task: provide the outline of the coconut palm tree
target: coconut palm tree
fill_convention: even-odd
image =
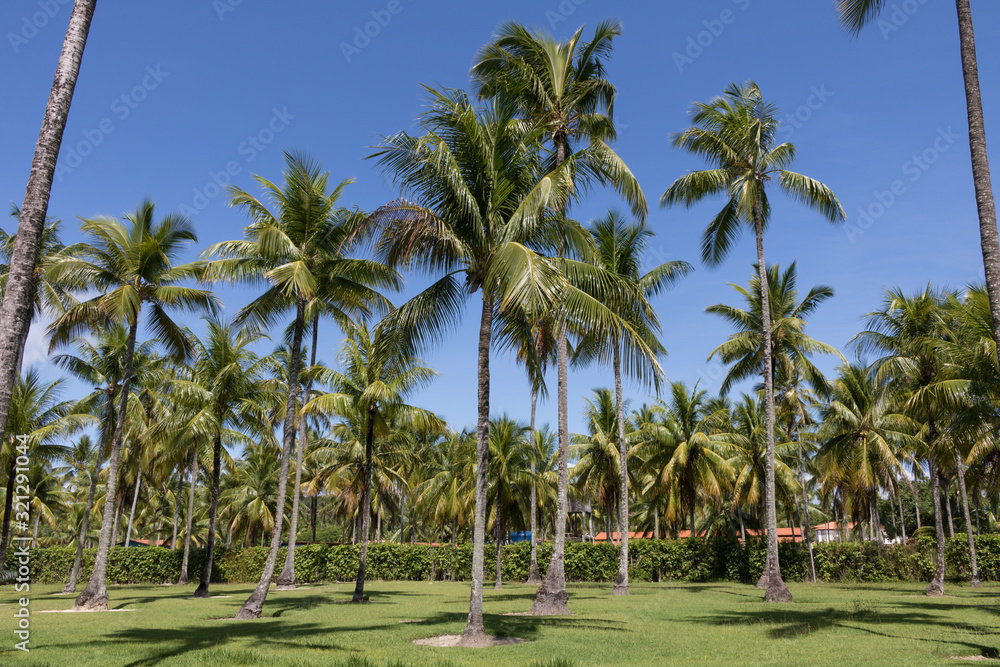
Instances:
[[[184,216],[171,214],[156,222],[154,203],[147,198],[136,210],[125,215],[125,222],[105,216],[82,221],[82,231],[93,240],[93,244],[82,242],[67,247],[48,269],[49,280],[66,280],[80,289],[97,292],[96,296],[73,306],[50,326],[53,348],[70,341],[79,333],[101,329],[110,323],[127,326],[128,334],[121,376],[118,415],[109,448],[106,499],[114,499],[118,491],[119,458],[126,421],[140,311],[148,305],[150,326],[163,346],[177,359],[191,355],[191,344],[184,332],[167,314],[168,307],[197,312],[216,310],[217,299],[208,291],[179,285],[181,281],[198,276],[204,267],[199,263],[172,265],[184,244],[198,240],[191,224]],[[115,502],[105,502],[100,540],[91,579],[74,604],[74,609],[106,610],[108,598],[106,583],[107,557],[111,544]]]
[[[47,217],[48,203],[60,148],[90,26],[97,0],[75,0],[38,139],[19,220],[19,229],[9,264],[9,276],[0,306],[0,328],[5,334],[0,340],[0,424],[6,424],[12,392],[20,372],[19,365],[33,312],[36,290],[35,276]]]
[[[466,298],[481,291],[482,307],[479,336],[476,513],[473,535],[472,591],[468,624],[462,640],[464,645],[484,645],[487,641],[482,622],[482,583],[486,513],[489,400],[489,355],[494,325],[501,330],[503,317],[520,317],[565,307],[571,314],[588,320],[625,323],[603,304],[569,283],[558,266],[541,253],[563,228],[552,212],[568,194],[575,156],[548,174],[543,172],[535,146],[541,138],[541,130],[514,117],[511,109],[494,103],[478,111],[461,91],[428,89],[432,103],[422,119],[423,137],[413,137],[404,132],[384,139],[374,155],[381,170],[417,202],[395,201],[374,212],[370,223],[382,228],[377,250],[390,266],[419,267],[446,274],[396,312],[394,326],[416,348],[438,341],[455,321]],[[565,260],[572,270],[597,282],[606,278],[584,263]],[[576,232],[574,242],[584,244],[584,236]]]
[[[575,485],[583,497],[594,501],[600,505],[604,512],[605,525],[608,541],[612,540],[616,506],[621,506],[620,495],[624,490],[621,484],[622,464],[619,450],[621,441],[626,441],[634,428],[630,420],[619,423],[615,397],[609,388],[599,388],[594,390],[592,398],[585,399],[584,417],[588,428],[588,434],[574,434],[571,440],[572,444],[570,453],[575,462],[572,473]],[[620,534],[625,530],[619,514],[618,519]],[[620,436],[620,429],[627,429],[625,438]]]
[[[607,20],[598,25],[591,40],[582,43],[583,26],[566,42],[558,42],[552,35],[539,30],[530,30],[515,22],[504,23],[498,30],[494,40],[481,49],[472,70],[474,84],[481,98],[493,98],[515,105],[523,117],[539,125],[550,142],[549,162],[558,169],[569,159],[575,142],[590,143],[586,155],[572,170],[571,189],[558,208],[559,217],[564,222],[570,201],[579,194],[574,184],[599,181],[613,188],[627,201],[635,215],[643,219],[647,211],[646,200],[638,183],[624,162],[605,142],[614,140],[613,107],[617,90],[605,76],[606,61],[610,56],[614,38],[622,33],[618,21]],[[565,312],[557,310],[557,345],[559,465],[559,490],[553,555],[544,581],[537,591],[532,613],[538,615],[569,614],[565,584],[564,554],[568,483],[568,330]],[[559,259],[566,257],[567,246],[561,242],[558,247]]]
[[[615,294],[598,296],[616,311],[625,315],[655,353],[664,354],[665,350],[656,338],[662,328],[648,298],[659,294],[692,270],[691,265],[683,261],[665,262],[647,272],[643,271],[643,256],[654,233],[641,222],[627,223],[618,212],[613,211],[594,222],[590,230],[596,244],[595,263],[609,273],[617,276],[626,284],[635,287],[620,294],[626,298],[610,303]],[[578,348],[578,358],[610,358],[615,378],[615,396],[618,424],[617,434],[620,459],[619,521],[621,540],[619,555],[619,569],[613,588],[613,595],[628,595],[628,542],[629,526],[628,457],[626,441],[625,404],[622,394],[622,357],[619,336],[614,332],[590,330]],[[646,379],[658,392],[661,380],[657,359],[639,356],[625,360],[625,372],[638,379]]]
[[[112,324],[97,331],[94,343],[80,336],[72,341],[77,350],[77,355],[63,354],[54,356],[52,362],[79,381],[96,389],[81,400],[90,407],[92,414],[101,418],[99,441],[89,481],[90,486],[77,540],[76,553],[68,582],[61,592],[66,593],[75,592],[82,562],[84,542],[88,532],[90,515],[93,507],[100,471],[106,458],[114,432],[115,408],[115,398],[120,389],[129,335],[128,328],[121,324]],[[133,355],[133,376],[136,369],[143,370],[147,365],[145,360],[152,355],[155,341],[147,341],[136,346]]]
[[[255,176],[266,197],[260,199],[236,187],[230,187],[230,205],[243,210],[252,221],[244,230],[245,239],[218,243],[206,250],[202,255],[220,257],[208,264],[204,278],[258,286],[267,285],[266,291],[238,313],[233,322],[265,327],[290,310],[294,313],[280,469],[275,507],[280,508],[285,504],[290,453],[295,441],[298,405],[301,346],[310,303],[319,298],[344,316],[368,314],[373,309],[384,309],[387,303],[376,289],[398,287],[397,274],[378,262],[347,258],[344,254],[350,247],[349,238],[357,219],[356,213],[337,205],[342,193],[351,180],[344,181],[328,192],[329,174],[323,172],[319,164],[306,156],[285,152],[284,183],[282,187],[260,176]],[[267,559],[258,585],[237,614],[236,619],[255,619],[260,617],[274,571],[281,538],[283,512],[275,511],[276,522]]]
[[[910,394],[903,411],[920,426],[920,445],[915,454],[927,460],[935,510],[935,528],[937,540],[937,565],[934,578],[927,589],[928,596],[944,595],[945,564],[944,559],[945,539],[939,491],[943,460],[950,459],[953,453],[947,439],[941,437],[949,415],[933,394],[922,390],[944,378],[942,374],[945,359],[938,353],[941,343],[954,335],[950,315],[943,306],[949,296],[928,287],[919,293],[908,297],[899,289],[886,290],[880,309],[867,314],[867,328],[852,339],[862,352],[880,353],[884,355],[873,363],[876,382],[892,384],[895,390]]]
[[[502,589],[501,545],[507,530],[525,523],[524,517],[532,480],[530,470],[531,449],[527,436],[528,428],[507,415],[491,420],[489,465],[490,469],[487,502],[493,525],[496,544],[496,576],[494,589]]]
[[[161,420],[154,428],[158,434],[178,434],[186,446],[191,439],[212,443],[212,470],[205,564],[199,585],[194,594],[195,598],[208,598],[214,553],[223,450],[224,446],[248,445],[256,441],[273,439],[273,432],[268,423],[265,411],[267,405],[276,399],[263,387],[264,363],[250,348],[265,337],[250,326],[239,331],[231,323],[215,318],[207,318],[207,328],[202,341],[192,336],[195,350],[190,379],[178,378],[166,384],[178,407],[169,418]],[[183,453],[190,446],[180,448]]]
[[[773,179],[784,193],[819,212],[831,222],[841,222],[846,216],[834,193],[821,182],[787,169],[797,154],[794,146],[787,142],[775,145],[779,127],[777,106],[765,101],[758,86],[751,81],[744,84],[731,83],[722,96],[705,103],[695,103],[692,115],[693,126],[674,137],[674,146],[704,157],[714,168],[692,172],[672,182],[661,198],[661,207],[682,204],[689,206],[715,195],[723,195],[727,202],[705,229],[702,239],[702,259],[708,265],[718,265],[724,260],[744,225],[753,228],[756,242],[757,262],[763,299],[761,331],[771,331],[770,291],[763,249],[763,234],[770,217],[770,206],[766,187]],[[793,598],[781,578],[777,550],[777,520],[773,498],[774,398],[772,349],[768,339],[762,351],[768,447],[767,500],[768,557],[766,602],[790,602]]]
[[[971,9],[969,0],[956,0],[962,70],[966,99],[972,171],[978,212],[981,244],[994,338],[1000,340],[1000,240],[998,236],[995,205],[991,182],[986,144],[986,137]],[[875,21],[886,5],[886,0],[838,0],[837,9],[842,23],[852,35],[857,35],[865,25]]]
[[[404,403],[408,396],[429,384],[437,373],[409,354],[407,342],[399,337],[390,316],[370,329],[362,323],[341,320],[340,325],[347,336],[340,353],[342,371],[332,372],[323,379],[336,391],[318,396],[305,406],[304,411],[318,411],[334,414],[360,415],[364,424],[364,457],[362,491],[360,506],[361,547],[356,585],[352,602],[363,602],[367,560],[371,497],[373,450],[376,435],[381,438],[388,436],[389,420],[403,418],[415,423],[422,422],[426,428],[444,428],[443,423],[431,413]]]

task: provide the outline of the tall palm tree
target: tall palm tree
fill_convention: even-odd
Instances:
[[[394,325],[415,348],[437,341],[456,320],[466,297],[481,292],[482,306],[478,345],[478,398],[476,512],[473,536],[472,590],[468,623],[462,644],[476,647],[488,643],[482,621],[482,595],[486,509],[489,403],[489,355],[494,324],[501,330],[503,317],[519,317],[561,307],[592,321],[620,319],[604,305],[570,284],[554,262],[539,253],[562,227],[551,213],[569,193],[572,160],[546,174],[534,147],[540,139],[540,129],[513,116],[510,108],[495,104],[478,111],[463,92],[429,90],[432,104],[421,120],[425,134],[417,138],[404,133],[385,138],[375,154],[381,170],[417,202],[395,201],[375,211],[370,221],[382,229],[377,248],[390,266],[418,267],[446,274],[396,312]],[[574,262],[574,270],[597,281],[602,278],[581,262]],[[579,233],[573,238],[584,243]]]
[[[1000,340],[1000,239],[998,235],[995,205],[991,182],[986,143],[986,137],[971,9],[969,0],[956,0],[962,70],[967,108],[972,171],[978,212],[981,244],[994,338]],[[842,23],[852,35],[857,35],[864,26],[874,21],[886,6],[886,0],[838,0],[837,7]]]
[[[945,539],[939,491],[943,459],[950,459],[952,451],[942,434],[949,415],[933,394],[922,390],[944,378],[942,374],[945,359],[938,353],[941,343],[954,335],[949,314],[943,306],[948,296],[928,287],[919,293],[908,297],[899,289],[887,290],[883,298],[881,308],[868,314],[867,328],[851,340],[863,351],[883,354],[873,365],[877,381],[891,383],[897,391],[911,393],[904,410],[919,425],[921,446],[915,454],[927,460],[935,512],[935,527],[937,543],[937,565],[934,578],[926,590],[928,595],[939,596],[944,594],[945,563],[944,559]]]
[[[616,402],[611,390],[607,388],[594,389],[593,397],[585,400],[584,416],[588,430],[588,434],[577,434],[572,437],[571,455],[575,462],[572,473],[575,485],[585,498],[594,500],[602,507],[608,540],[612,540],[616,505],[620,506],[622,464],[619,452],[619,444],[625,439],[619,436],[622,427],[617,418]],[[628,435],[635,429],[629,420],[623,423]],[[619,532],[625,531],[619,515]]]
[[[72,341],[77,350],[77,355],[64,354],[53,357],[53,362],[78,380],[96,389],[82,400],[90,405],[93,413],[100,416],[101,421],[97,451],[89,481],[90,486],[77,540],[76,553],[68,582],[61,592],[66,593],[75,592],[82,562],[84,542],[88,532],[90,516],[94,503],[100,472],[108,453],[114,431],[115,409],[115,398],[120,388],[129,338],[128,328],[121,324],[112,324],[97,332],[94,343],[81,336]],[[152,354],[155,342],[149,341],[138,345],[132,354],[134,358],[145,359]],[[146,363],[137,363],[133,360],[134,369],[145,369]]]
[[[618,293],[625,298],[611,304],[615,294],[604,296],[603,300],[628,319],[655,353],[664,354],[665,350],[656,338],[662,327],[647,298],[657,295],[692,270],[691,265],[683,261],[672,261],[661,264],[646,272],[642,272],[643,256],[654,232],[641,222],[628,223],[614,210],[594,222],[590,229],[596,244],[595,263],[607,272],[616,276],[633,289]],[[629,480],[625,420],[625,404],[622,393],[622,361],[620,337],[617,333],[591,330],[578,348],[586,356],[610,359],[615,379],[615,397],[618,425],[618,442],[620,461],[619,521],[621,540],[619,555],[619,569],[613,588],[613,595],[628,595]],[[657,359],[637,356],[626,360],[625,372],[639,379],[646,379],[658,392],[661,380]]]
[[[39,135],[19,219],[19,229],[9,264],[9,276],[0,306],[0,330],[6,333],[0,340],[0,424],[6,424],[13,388],[20,372],[19,367],[34,306],[35,294],[35,276],[47,215],[48,204],[63,133],[67,120],[84,50],[97,0],[75,0]]]
[[[403,418],[415,423],[421,422],[430,427],[443,428],[443,423],[431,413],[404,403],[408,396],[429,384],[437,373],[409,354],[405,340],[399,337],[390,316],[370,329],[363,323],[341,321],[340,325],[347,335],[339,355],[343,371],[331,372],[324,380],[336,391],[316,397],[305,407],[304,411],[315,410],[336,414],[359,414],[365,424],[363,482],[360,509],[361,546],[356,584],[352,602],[363,602],[370,524],[373,447],[376,436],[385,437],[390,427],[389,420]]]
[[[743,84],[730,84],[724,95],[705,103],[695,103],[692,116],[693,126],[674,137],[674,146],[704,157],[714,168],[692,172],[674,181],[662,195],[661,206],[683,204],[689,207],[706,198],[720,194],[726,197],[726,204],[705,229],[702,240],[702,259],[706,264],[716,265],[724,261],[744,224],[754,230],[763,304],[762,331],[771,331],[770,291],[763,249],[763,233],[771,215],[766,186],[772,179],[789,196],[818,211],[831,222],[841,222],[846,216],[834,193],[821,182],[787,169],[797,154],[794,146],[787,142],[775,145],[779,126],[777,106],[764,100],[759,88],[753,81]],[[767,497],[768,563],[767,568],[768,584],[765,602],[790,602],[793,598],[781,578],[778,560],[777,523],[774,499],[774,398],[772,350],[769,338],[762,349],[768,448]]]
[[[176,379],[168,383],[169,391],[179,403],[174,413],[155,426],[157,433],[180,433],[185,444],[192,439],[212,443],[212,472],[205,562],[199,585],[193,596],[197,598],[208,598],[214,554],[223,447],[273,439],[265,413],[266,407],[274,399],[263,385],[264,362],[249,348],[265,337],[251,327],[237,330],[231,323],[209,317],[203,341],[193,337],[195,358],[190,379]]]
[[[530,30],[515,22],[504,23],[498,30],[494,40],[482,48],[472,69],[474,84],[481,98],[494,98],[516,105],[522,116],[541,126],[551,145],[549,160],[558,169],[569,159],[576,141],[589,143],[586,160],[579,160],[572,172],[574,182],[600,181],[617,190],[638,217],[644,218],[647,211],[646,200],[636,180],[624,162],[605,142],[614,140],[613,107],[617,90],[605,76],[606,61],[611,56],[613,39],[621,34],[621,24],[609,20],[598,23],[591,41],[582,42],[583,25],[567,42],[558,42],[552,35],[539,30]],[[568,484],[568,356],[567,321],[565,312],[558,311],[557,338],[559,482],[554,548],[545,579],[537,591],[532,613],[538,615],[569,614],[564,558]],[[570,202],[579,192],[572,188],[557,209],[563,222]],[[564,258],[568,248],[561,242],[558,247],[558,258]]]
[[[156,222],[154,203],[147,198],[136,210],[125,215],[125,222],[105,216],[82,221],[82,231],[93,240],[93,244],[82,242],[69,246],[48,270],[51,280],[65,279],[81,289],[97,292],[95,296],[72,307],[51,325],[53,348],[61,345],[82,332],[98,330],[110,323],[128,326],[128,332],[121,378],[118,415],[109,449],[107,478],[101,536],[90,582],[74,603],[74,609],[107,610],[106,570],[114,513],[114,499],[118,492],[119,457],[126,420],[140,312],[145,304],[149,309],[149,325],[172,356],[179,359],[190,355],[191,344],[184,332],[167,314],[168,307],[194,311],[215,311],[217,300],[210,292],[177,284],[185,279],[197,277],[203,269],[200,263],[173,265],[184,244],[198,240],[191,223],[181,215],[171,214]]]
[[[222,280],[254,286],[265,284],[266,291],[238,313],[234,322],[266,327],[290,310],[294,313],[280,469],[275,507],[281,508],[285,504],[290,453],[295,441],[299,392],[300,357],[308,304],[318,297],[345,316],[369,313],[371,308],[384,309],[386,302],[375,288],[398,287],[395,273],[377,262],[346,258],[343,253],[357,218],[355,214],[337,205],[341,195],[351,180],[344,181],[328,192],[329,174],[323,172],[319,164],[305,156],[286,152],[283,187],[260,176],[255,176],[266,197],[262,200],[236,187],[230,187],[230,204],[243,210],[252,221],[244,230],[245,239],[214,244],[203,255],[220,257],[208,264],[205,277],[210,280]],[[265,566],[257,586],[237,614],[236,619],[256,619],[260,616],[274,572],[281,539],[282,511],[275,511],[275,525]]]

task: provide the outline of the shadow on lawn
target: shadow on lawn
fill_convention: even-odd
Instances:
[[[932,613],[913,611],[896,612],[879,610],[877,606],[861,601],[854,601],[854,609],[797,609],[785,606],[771,610],[758,610],[699,617],[692,621],[720,625],[749,624],[770,625],[766,634],[773,639],[794,638],[820,630],[839,628],[859,631],[888,638],[928,642],[972,648],[985,658],[995,659],[1000,658],[1000,651],[997,647],[965,641],[893,634],[884,630],[885,626],[912,626],[916,631],[922,627],[935,626],[952,631],[962,631],[977,635],[987,635],[1000,634],[997,629],[947,621]],[[923,603],[914,606],[925,607],[930,611],[943,609],[946,605]]]
[[[634,631],[628,629],[625,622],[600,619],[586,619],[569,616],[555,617],[515,616],[488,613],[483,616],[485,629],[488,634],[500,637],[516,637],[533,641],[544,627],[556,627],[620,633]],[[433,616],[411,624],[420,627],[432,628],[438,625],[464,623],[468,617],[468,613],[439,612]]]

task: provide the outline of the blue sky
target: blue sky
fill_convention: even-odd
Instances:
[[[420,83],[468,88],[468,72],[475,54],[501,22],[511,19],[550,30],[564,39],[583,23],[589,32],[604,17],[621,19],[625,32],[616,42],[608,73],[618,89],[616,149],[637,176],[652,207],[648,222],[656,232],[650,262],[684,259],[698,266],[694,274],[654,302],[663,323],[667,376],[717,391],[725,369],[705,358],[731,332],[704,308],[714,303],[737,303],[729,282],[746,284],[755,258],[752,236],[746,233],[723,266],[711,269],[699,264],[699,234],[721,203],[710,201],[689,210],[657,208],[663,190],[686,171],[704,167],[696,158],[670,148],[670,134],[687,127],[690,104],[720,94],[729,82],[753,79],[783,111],[784,135],[800,152],[793,169],[822,180],[836,192],[849,216],[847,226],[832,227],[817,214],[778,197],[764,247],[768,263],[798,261],[800,290],[826,283],[837,294],[814,315],[807,332],[843,350],[887,285],[914,291],[929,283],[954,287],[983,279],[954,5],[943,0],[891,1],[882,21],[852,41],[840,27],[831,2],[766,2],[759,0],[612,3],[589,0],[483,3],[382,0],[346,3],[183,0],[157,4],[101,0],[96,12],[64,140],[48,213],[64,220],[66,241],[77,241],[76,216],[121,215],[149,195],[162,213],[184,210],[196,222],[201,247],[240,236],[245,219],[226,205],[217,181],[253,188],[252,173],[279,180],[283,149],[307,150],[325,165],[334,181],[355,177],[342,202],[370,210],[398,196],[365,158],[380,135],[411,128],[424,103]],[[9,0],[0,6],[0,89],[6,91],[0,126],[0,200],[20,203],[71,4],[68,0]],[[476,407],[476,308],[470,308],[460,329],[424,359],[442,375],[414,401],[445,416],[454,427],[474,426]],[[972,1],[988,134],[1000,127],[998,78],[1000,3]],[[492,411],[528,418],[529,400],[523,373],[507,356],[496,354],[492,366]],[[596,368],[570,373],[570,429],[583,430],[583,399],[595,387],[612,385],[609,371]],[[610,192],[594,191],[572,214],[585,222],[620,204]],[[330,324],[321,340],[321,357],[332,362],[341,336]],[[251,299],[251,292],[219,288],[229,314]],[[25,358],[40,364],[48,354],[37,326]],[[626,385],[634,406],[650,399],[648,388]],[[552,399],[539,408],[539,422],[556,422]],[[407,295],[425,282],[410,276]],[[833,359],[818,362],[832,372]]]

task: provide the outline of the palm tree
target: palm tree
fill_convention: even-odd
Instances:
[[[506,415],[491,420],[490,437],[489,475],[490,483],[487,494],[487,503],[492,516],[496,543],[496,576],[494,589],[502,589],[501,545],[504,539],[505,531],[524,523],[525,502],[529,494],[532,480],[530,469],[531,450],[527,436],[528,427]]]
[[[5,334],[0,340],[0,424],[6,424],[12,392],[20,372],[19,366],[34,307],[36,266],[40,255],[50,193],[62,139],[90,26],[97,0],[75,0],[38,139],[19,220],[19,229],[9,264],[9,274],[0,308],[0,328]]]
[[[394,201],[372,214],[371,223],[382,227],[378,249],[390,266],[422,267],[431,272],[445,271],[445,275],[398,310],[394,316],[399,333],[416,348],[438,340],[458,317],[463,300],[481,290],[482,306],[478,348],[478,395],[476,510],[473,538],[472,590],[468,623],[462,640],[464,645],[477,646],[488,642],[482,625],[482,584],[486,512],[489,400],[489,358],[494,322],[502,330],[502,318],[529,316],[565,303],[569,311],[593,321],[616,319],[614,312],[569,283],[556,265],[533,249],[545,250],[545,239],[554,237],[560,226],[551,213],[568,193],[571,161],[547,174],[542,172],[535,146],[540,138],[540,130],[514,117],[510,109],[493,103],[480,112],[472,106],[464,92],[430,90],[431,107],[421,120],[425,135],[417,138],[404,133],[385,138],[375,154],[380,168],[418,202]],[[591,271],[578,261],[572,267],[584,276]]]
[[[106,568],[114,514],[114,503],[118,490],[119,458],[126,419],[140,311],[144,305],[149,305],[150,325],[171,355],[178,359],[190,355],[192,345],[182,330],[167,314],[167,307],[192,311],[214,311],[218,300],[208,291],[177,285],[180,281],[197,276],[204,269],[198,262],[174,267],[173,262],[185,243],[198,240],[190,222],[181,215],[168,215],[158,222],[154,220],[155,207],[152,201],[145,199],[135,211],[127,214],[125,222],[106,217],[83,220],[82,231],[94,240],[94,245],[83,242],[69,246],[49,268],[49,280],[65,279],[79,288],[98,292],[95,296],[72,307],[51,325],[53,348],[67,342],[80,332],[98,330],[110,323],[127,326],[128,330],[119,395],[118,415],[109,449],[108,475],[100,540],[91,579],[74,604],[74,609],[107,610]]]
[[[1000,341],[1000,240],[998,236],[995,205],[988,162],[984,116],[979,81],[977,60],[971,9],[969,0],[956,0],[962,68],[967,108],[972,169],[979,221],[981,244],[994,338]],[[837,7],[842,23],[852,35],[857,35],[865,25],[875,20],[886,5],[886,0],[838,0]]]
[[[375,438],[388,436],[389,420],[405,418],[412,422],[424,422],[427,426],[442,428],[443,424],[431,413],[404,403],[407,397],[431,382],[437,373],[409,354],[405,342],[397,334],[390,316],[370,329],[363,323],[341,321],[340,325],[347,335],[339,357],[344,372],[332,372],[325,379],[336,391],[318,396],[305,406],[304,411],[315,410],[336,414],[360,415],[364,424],[364,451],[363,482],[360,506],[361,547],[356,585],[352,602],[363,602],[367,560],[371,497],[373,450]]]
[[[779,125],[776,106],[765,101],[757,84],[750,82],[744,84],[730,84],[724,95],[708,102],[695,104],[692,117],[694,126],[675,136],[674,146],[705,157],[715,168],[692,172],[674,181],[661,197],[661,206],[683,204],[689,207],[710,196],[722,194],[727,197],[726,204],[705,229],[702,240],[702,259],[706,264],[717,265],[724,260],[744,224],[754,229],[763,304],[762,331],[771,331],[770,291],[763,249],[763,233],[771,214],[765,185],[773,179],[786,194],[818,211],[831,222],[841,222],[846,216],[836,197],[828,187],[818,181],[786,169],[796,156],[795,147],[789,143],[775,144]],[[774,398],[772,348],[768,339],[762,351],[767,431],[768,463],[766,498],[768,540],[768,586],[764,599],[769,602],[790,602],[793,598],[781,578],[777,550],[777,522],[774,499]]]
[[[195,598],[208,598],[213,561],[222,463],[223,446],[248,445],[255,440],[268,440],[274,437],[266,419],[265,406],[274,399],[263,387],[264,363],[249,348],[265,337],[251,327],[237,331],[231,323],[209,317],[203,341],[193,337],[195,356],[190,379],[176,379],[167,385],[178,403],[177,410],[167,419],[162,420],[154,429],[159,433],[178,433],[186,445],[191,439],[212,443],[212,475],[205,563],[200,583],[194,594]]]
[[[36,369],[28,369],[17,384],[11,400],[11,407],[6,430],[10,435],[1,442],[3,459],[17,461],[20,449],[26,445],[31,452],[31,460],[41,462],[60,458],[66,454],[65,446],[55,443],[92,422],[91,416],[77,412],[77,406],[68,401],[58,401],[58,395],[62,387],[62,381],[45,383]],[[0,558],[5,558],[11,540],[9,534],[0,546]],[[12,464],[10,476],[14,478],[18,467]],[[10,518],[9,513],[6,519],[9,524]]]
[[[571,157],[574,141],[590,142],[585,156],[572,170],[574,182],[598,181],[610,185],[628,202],[634,214],[643,219],[647,211],[646,201],[637,181],[622,160],[605,142],[614,140],[613,107],[617,90],[605,76],[605,62],[610,56],[614,38],[621,34],[621,25],[615,21],[602,21],[589,42],[581,42],[583,26],[565,43],[557,42],[552,35],[538,30],[530,30],[515,22],[507,22],[498,29],[495,39],[481,50],[472,71],[474,83],[481,98],[493,98],[515,105],[525,118],[539,125],[551,143],[550,162],[558,169]],[[532,613],[536,615],[568,615],[564,559],[568,482],[568,346],[566,313],[558,309],[557,344],[559,468],[559,489],[553,554],[544,581],[537,591]],[[565,222],[568,205],[577,192],[571,181],[571,189],[558,208],[559,220]],[[560,243],[557,250],[560,260],[566,256],[566,243]]]
[[[657,316],[648,301],[649,297],[657,295],[692,270],[691,264],[681,261],[665,262],[647,272],[642,272],[643,255],[654,232],[642,223],[628,223],[614,210],[593,223],[591,231],[596,243],[595,263],[600,267],[635,289],[625,291],[623,300],[612,305],[606,296],[603,301],[625,316],[646,341],[650,349],[659,354],[664,354],[665,350],[656,338],[661,329]],[[629,523],[628,460],[625,421],[625,404],[622,394],[622,362],[619,336],[615,331],[607,332],[591,330],[577,349],[589,357],[610,358],[615,378],[615,398],[617,411],[620,464],[619,522],[621,538],[619,557],[619,569],[613,588],[613,595],[628,595],[628,545]],[[626,373],[641,379],[649,380],[658,392],[661,379],[657,359],[636,356],[626,360]]]
[[[942,378],[944,358],[938,354],[941,342],[953,336],[949,314],[943,306],[948,296],[932,290],[929,286],[919,294],[908,296],[898,289],[886,290],[880,309],[868,314],[867,328],[852,339],[861,350],[884,354],[873,364],[877,381],[891,383],[897,391],[911,393],[904,410],[913,421],[920,424],[921,447],[916,454],[927,459],[935,510],[935,526],[937,541],[937,564],[935,576],[927,590],[927,595],[938,596],[944,593],[945,564],[944,559],[945,539],[939,492],[942,464],[952,453],[941,436],[949,416],[932,392],[922,391]]]
[[[209,263],[205,278],[253,285],[266,284],[268,289],[236,315],[235,322],[267,327],[288,310],[294,311],[282,448],[276,507],[283,507],[286,495],[290,452],[295,441],[301,348],[309,304],[315,299],[322,299],[345,316],[357,314],[367,315],[371,307],[384,308],[385,300],[374,288],[397,287],[396,274],[377,262],[345,258],[343,253],[356,220],[355,214],[337,205],[343,190],[351,181],[346,179],[328,193],[328,173],[323,173],[319,165],[307,157],[285,152],[286,169],[283,188],[259,175],[255,177],[276,211],[270,210],[265,202],[238,188],[230,187],[230,204],[245,211],[252,222],[244,229],[245,239],[219,243],[206,250],[204,255],[221,257]],[[237,614],[236,619],[255,619],[260,617],[274,571],[281,539],[282,513],[277,510],[269,554],[258,585]]]
[[[595,500],[603,509],[608,541],[612,540],[616,504],[620,506],[622,462],[619,451],[620,443],[634,430],[631,420],[619,424],[615,398],[609,388],[599,388],[594,390],[592,399],[585,399],[584,415],[589,433],[572,436],[571,456],[576,460],[572,473],[575,485],[584,498]],[[620,534],[626,529],[618,516]],[[627,429],[626,437],[620,437],[620,429]]]

